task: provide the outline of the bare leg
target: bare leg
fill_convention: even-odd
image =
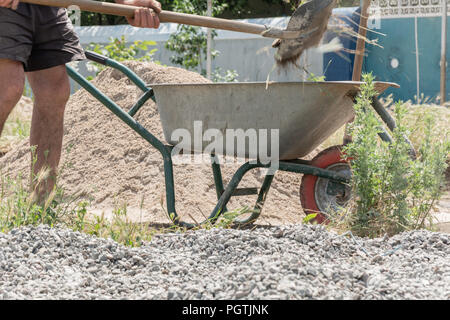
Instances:
[[[31,126],[30,145],[36,147],[35,157],[36,161],[32,166],[32,179],[31,186],[32,190],[36,190],[37,202],[43,203],[53,189],[56,181],[57,173],[57,169],[61,155],[63,132],[64,110],[70,94],[70,85],[65,66],[61,65],[53,68],[27,73],[27,77],[32,88],[35,100]],[[43,179],[36,180],[40,173],[48,171]]]
[[[0,135],[1,135],[4,125],[10,113],[14,107],[20,99],[23,93],[24,84],[25,80],[25,76],[22,63],[15,61],[4,59],[0,59]]]

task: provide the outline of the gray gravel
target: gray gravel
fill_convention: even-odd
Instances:
[[[391,238],[382,238],[370,240],[354,238],[350,235],[339,236],[326,230],[320,226],[296,225],[253,230],[232,230],[214,229],[159,235],[151,242],[140,248],[130,248],[119,245],[111,240],[100,239],[76,232],[44,226],[15,229],[8,234],[0,234],[0,298],[7,299],[450,299],[450,235],[425,231],[408,232]]]

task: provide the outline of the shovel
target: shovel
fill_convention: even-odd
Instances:
[[[311,0],[298,8],[293,14],[286,30],[278,28],[224,19],[188,14],[166,11],[162,11],[158,14],[160,22],[174,23],[247,33],[260,35],[265,37],[278,39],[275,45],[278,49],[275,58],[279,64],[285,64],[286,62],[295,61],[301,54],[306,49],[319,43],[326,29],[331,12],[336,3],[336,0]],[[33,4],[67,8],[73,6],[77,6],[80,10],[127,17],[133,18],[135,10],[139,8],[134,6],[88,0],[21,0],[21,2]]]

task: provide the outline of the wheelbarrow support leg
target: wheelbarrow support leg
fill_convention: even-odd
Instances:
[[[252,164],[247,162],[238,169],[235,173],[220,197],[218,202],[216,206],[210,215],[209,220],[213,223],[218,219],[219,215],[223,213],[228,202],[245,174],[249,171],[253,169],[262,166],[257,164]]]
[[[222,175],[220,166],[219,159],[216,155],[211,155],[211,161],[214,179],[217,197],[218,201],[219,200],[224,191],[224,188]],[[226,206],[222,209],[226,212],[227,210]]]
[[[179,218],[176,212],[175,203],[175,188],[174,184],[173,165],[171,157],[164,157],[164,173],[165,179],[166,201],[167,213],[170,219],[175,223],[179,220]]]
[[[271,186],[272,182],[274,178],[274,175],[266,175],[263,183],[260,190],[256,204],[252,213],[247,219],[235,219],[234,223],[238,225],[245,225],[250,224],[257,220],[261,214],[264,204]]]

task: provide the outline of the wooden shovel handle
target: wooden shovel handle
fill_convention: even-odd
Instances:
[[[297,31],[288,31],[277,28],[260,25],[210,17],[166,11],[162,10],[158,15],[161,22],[175,23],[225,30],[248,33],[255,34],[270,38],[291,39],[297,39],[302,35]],[[72,6],[77,6],[80,10],[113,15],[124,16],[130,18],[134,17],[134,11],[140,7],[113,3],[109,3],[89,0],[21,0],[21,2],[42,5],[68,8]]]

